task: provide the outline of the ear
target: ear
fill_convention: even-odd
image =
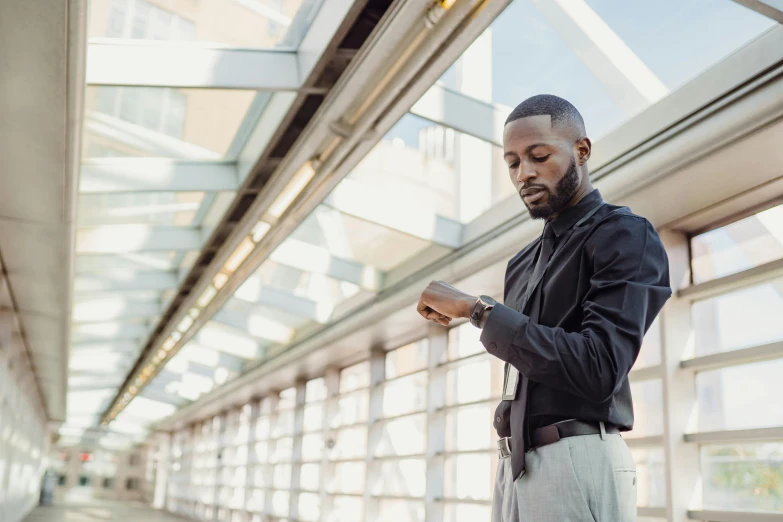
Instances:
[[[592,144],[590,139],[586,137],[582,137],[575,143],[575,147],[577,162],[579,166],[585,166],[590,157],[592,148]]]

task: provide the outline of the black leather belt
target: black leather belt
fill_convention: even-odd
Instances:
[[[532,448],[536,448],[557,442],[562,439],[577,436],[601,434],[601,428],[600,423],[596,422],[588,422],[577,420],[567,420],[536,429],[532,434],[531,438]],[[616,434],[620,433],[618,428],[608,424],[604,424],[606,434]]]

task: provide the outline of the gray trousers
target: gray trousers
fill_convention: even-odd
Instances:
[[[502,459],[498,471],[498,478],[504,481],[496,483],[493,505],[493,522],[521,521],[526,522],[636,522],[636,476],[635,465],[631,453],[619,434],[606,434],[603,439],[598,435],[570,437],[549,445],[528,452],[526,456],[526,473],[514,482],[516,493],[516,502],[509,498],[508,479],[511,475],[509,459]],[[518,519],[509,511],[512,502],[518,504]],[[500,468],[504,468],[502,478]]]
[[[492,513],[492,522],[519,522],[519,511],[516,488],[512,474],[511,463],[511,458],[503,458],[499,460],[493,494]]]

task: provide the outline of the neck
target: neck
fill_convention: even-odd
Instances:
[[[585,177],[586,182],[581,184],[574,195],[569,202],[565,205],[561,211],[555,214],[551,217],[550,221],[556,219],[563,210],[570,208],[576,205],[590,193],[593,191],[592,185],[586,175]]]

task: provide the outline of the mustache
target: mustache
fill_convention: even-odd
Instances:
[[[519,189],[519,194],[520,196],[524,196],[527,191],[534,190],[541,190],[546,191],[550,190],[545,186],[540,184],[528,184]]]

